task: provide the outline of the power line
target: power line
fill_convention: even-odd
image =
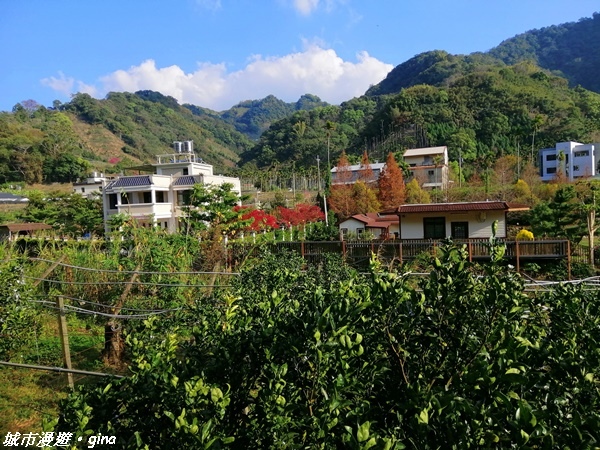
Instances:
[[[110,308],[114,308],[114,305],[110,305],[94,302],[89,301],[78,298],[62,295],[62,297],[69,300],[87,304],[89,304],[109,309]],[[146,309],[130,308],[122,307],[121,310],[133,311],[146,312],[150,313],[151,312],[163,312],[169,310],[159,309]],[[47,297],[42,297],[45,298]]]
[[[239,275],[239,272],[207,272],[203,271],[185,272],[165,272],[143,271],[127,271],[104,269],[100,269],[71,265],[41,258],[30,257],[29,260],[34,261],[38,261],[56,264],[61,266],[80,270],[97,272],[108,273],[131,274],[137,273],[138,274],[174,275],[215,275],[213,274],[222,275]],[[17,259],[12,259],[12,261],[20,261]]]
[[[184,308],[179,308],[164,310],[158,312],[145,314],[135,314],[125,315],[113,314],[95,311],[91,311],[83,308],[80,308],[69,305],[64,305],[65,312],[74,312],[79,314],[83,314],[113,318],[118,319],[145,319],[149,317],[170,312],[177,311]],[[38,303],[43,304],[46,308],[60,311],[61,309],[55,306],[55,302],[36,300],[38,301],[30,301],[33,303]]]
[[[121,375],[111,374],[99,372],[95,372],[73,369],[67,369],[59,367],[46,366],[25,364],[8,362],[4,361],[0,361],[0,365],[10,366],[23,368],[27,368],[39,370],[44,370],[56,372],[69,373],[88,375],[93,376],[107,377],[122,378],[126,378]]]
[[[165,287],[196,287],[200,288],[205,287],[209,288],[216,287],[231,287],[231,285],[186,284],[178,283],[158,283],[138,281],[118,281],[96,282],[81,282],[57,280],[33,277],[25,275],[24,278],[37,281],[43,281],[56,284],[79,285],[120,285],[124,284],[129,285],[154,286]],[[129,273],[135,273],[134,271]]]

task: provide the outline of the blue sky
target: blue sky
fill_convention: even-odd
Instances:
[[[361,95],[373,84],[380,82],[392,68],[422,52],[437,49],[459,54],[490,50],[505,39],[529,30],[578,20],[600,11],[598,0],[441,0],[416,1],[394,0],[49,0],[0,0],[0,111],[9,111],[19,102],[30,99],[49,107],[54,100],[68,101],[73,93],[84,92],[101,99],[110,91],[155,90],[174,97],[181,103],[190,103],[219,111],[228,109],[240,101],[263,98],[270,94],[289,102],[296,101],[303,93],[311,93],[334,105]]]

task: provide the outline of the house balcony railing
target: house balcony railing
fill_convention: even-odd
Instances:
[[[129,204],[125,204],[117,205],[117,212],[129,215],[133,217],[150,216],[164,217],[172,215],[172,203],[131,203]]]

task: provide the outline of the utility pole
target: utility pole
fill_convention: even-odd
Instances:
[[[325,220],[327,227],[328,225],[328,217],[327,202],[326,195],[327,194],[323,193],[324,205]],[[316,158],[318,166],[318,190],[319,194],[321,193],[321,189],[320,170],[320,159],[318,155]]]
[[[57,306],[59,312],[58,319],[58,327],[63,353],[63,357],[65,366],[67,370],[72,370],[69,345],[67,326],[64,307],[64,301],[63,297],[59,295],[56,300]],[[72,391],[74,388],[74,383],[73,376],[72,372],[67,372],[67,379],[69,386]]]

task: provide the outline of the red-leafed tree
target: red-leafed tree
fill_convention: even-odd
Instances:
[[[403,173],[396,161],[393,154],[391,151],[388,155],[385,166],[381,172],[378,181],[378,199],[383,210],[391,210],[396,208],[405,202],[406,198],[405,185],[403,178]]]
[[[352,188],[352,174],[349,162],[345,153],[343,151],[336,167],[335,177],[327,199],[330,209],[335,212],[338,218],[344,219],[350,217],[353,213],[354,209],[354,204]]]
[[[374,173],[369,161],[368,155],[365,149],[362,157],[358,174],[358,180],[363,182],[368,185],[374,182]]]
[[[247,231],[259,231],[279,228],[276,217],[272,215],[268,214],[262,210],[256,209],[250,209],[246,210],[243,207],[237,206],[233,209],[239,211],[245,210],[241,217],[241,220],[246,221],[248,219],[249,223],[244,229]]]
[[[316,205],[299,204],[293,209],[282,207],[278,207],[275,212],[275,214],[281,223],[294,226],[302,225],[313,222],[321,221],[325,219],[325,216],[322,210]]]

